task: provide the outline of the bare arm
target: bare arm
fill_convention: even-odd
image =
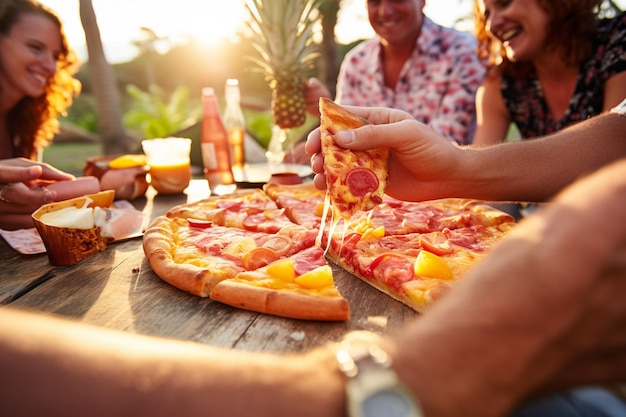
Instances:
[[[407,114],[396,109],[347,107],[354,112],[374,123],[354,130],[339,132],[335,139],[340,146],[356,150],[387,146],[391,151],[387,193],[394,197],[405,200],[424,200],[448,197],[461,197],[503,201],[545,201],[579,177],[626,155],[626,141],[623,136],[626,129],[626,118],[615,114],[605,114],[580,123],[548,137],[527,141],[504,143],[486,147],[471,146],[463,147],[455,146],[426,126],[416,121]],[[314,171],[319,174],[314,181],[318,187],[324,188],[323,158],[319,151],[319,131],[314,131],[307,140],[306,151],[311,155],[315,154],[312,165]]]
[[[214,415],[238,417],[251,414],[258,416],[341,416],[344,409],[343,379],[337,369],[331,349],[327,348],[296,357],[283,357],[224,350],[196,343],[152,338],[102,329],[1,307],[0,312],[0,366],[3,380],[7,382],[0,391],[3,413],[13,416],[60,415],[70,417],[126,415],[149,416],[200,416]]]
[[[604,92],[604,97],[603,110],[608,111],[619,104],[626,96],[626,71],[624,71],[615,75],[608,79],[605,85]]]
[[[459,415],[484,417],[502,415],[530,396],[585,383],[590,384],[624,380],[626,376],[626,306],[622,299],[626,289],[626,229],[626,163],[625,159],[568,189],[543,211],[525,220],[448,294],[408,328],[403,329],[395,344],[397,370],[419,396],[429,417]]]
[[[500,87],[501,77],[487,77],[477,91],[476,98],[476,129],[472,143],[475,145],[489,145],[502,142],[505,138],[511,121],[503,101]]]

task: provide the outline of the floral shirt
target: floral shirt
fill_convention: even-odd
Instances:
[[[626,70],[626,11],[614,18],[599,21],[593,43],[594,54],[587,60],[581,63],[577,82],[573,96],[570,100],[568,109],[560,120],[555,120],[550,112],[539,81],[533,71],[528,78],[517,80],[509,76],[502,76],[501,90],[504,101],[512,120],[519,130],[522,138],[531,138],[548,134],[562,129],[567,126],[599,114],[603,111],[604,90],[606,81],[611,77]]]
[[[418,120],[428,125],[441,134],[462,144],[467,143],[473,134],[475,98],[476,90],[484,78],[485,70],[476,53],[476,41],[471,34],[440,26],[425,17],[421,32],[411,57],[405,64],[400,74],[399,80],[393,89],[385,86],[382,67],[380,41],[376,38],[364,41],[349,51],[342,63],[338,79],[336,101],[342,104],[364,106],[381,106],[401,109],[409,113]]]

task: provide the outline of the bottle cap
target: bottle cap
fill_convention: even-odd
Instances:
[[[240,100],[240,96],[239,83],[237,79],[227,79],[226,82],[225,89],[225,93],[227,100],[232,99],[236,101]]]
[[[202,90],[202,95],[206,96],[209,95],[215,95],[215,91],[213,87],[204,87]]]

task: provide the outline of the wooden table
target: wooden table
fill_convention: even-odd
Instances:
[[[4,240],[0,238],[0,304],[63,317],[94,325],[134,333],[195,341],[211,345],[250,351],[262,351],[278,353],[304,351],[329,341],[338,341],[347,331],[364,329],[382,333],[389,332],[417,314],[412,310],[337,267],[333,266],[336,282],[340,292],[350,301],[351,317],[348,322],[326,322],[295,320],[241,310],[180,291],[163,281],[152,271],[143,252],[141,237],[131,240],[110,244],[106,249],[70,267],[56,267],[49,264],[47,255],[22,255],[12,249]],[[138,210],[142,210],[146,223],[164,213],[172,206],[205,198],[209,193],[206,180],[193,180],[185,194],[170,196],[157,195],[150,187],[145,197],[132,202]]]

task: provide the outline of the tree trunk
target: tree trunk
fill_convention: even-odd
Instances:
[[[322,16],[322,31],[323,37],[321,47],[322,58],[321,60],[324,64],[323,72],[325,84],[329,89],[333,98],[336,92],[336,84],[339,70],[338,53],[335,37],[335,29],[337,22],[337,17],[340,6],[340,0],[324,0],[320,5],[319,9]]]
[[[127,153],[131,151],[132,147],[131,141],[124,128],[122,118],[121,101],[117,87],[114,73],[105,56],[96,17],[93,7],[92,0],[79,0],[81,21],[85,34],[88,53],[88,61],[87,66],[95,100],[99,135],[101,139],[104,155],[111,155]]]

